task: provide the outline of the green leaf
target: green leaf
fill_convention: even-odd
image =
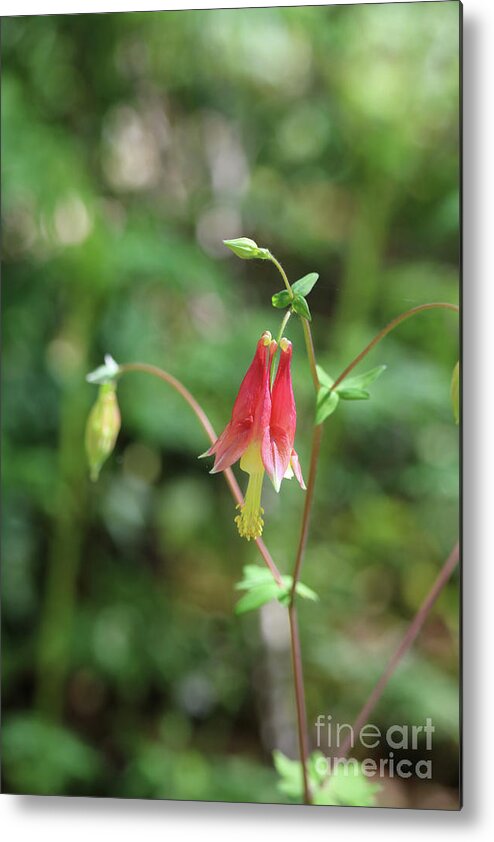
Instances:
[[[235,613],[238,615],[255,610],[279,596],[280,588],[272,578],[272,581],[253,587],[239,600],[235,607]]]
[[[261,567],[257,565],[245,565],[243,569],[243,579],[234,586],[238,590],[248,590],[261,584],[274,581],[273,577],[270,571],[267,567]]]
[[[295,295],[292,301],[292,307],[293,311],[302,317],[309,321],[313,320],[312,319],[308,305],[306,300],[303,296],[299,295]]]
[[[246,565],[243,569],[243,579],[235,585],[235,590],[244,590],[248,592],[238,602],[235,610],[238,615],[255,609],[276,598],[282,605],[288,605],[290,600],[293,578],[290,574],[281,576],[282,586],[276,582],[268,568],[252,565]],[[314,601],[318,600],[317,593],[299,581],[295,592],[303,598]]]
[[[321,385],[327,387],[328,389],[331,388],[334,382],[333,378],[320,366],[316,365],[317,372],[319,381]]]
[[[319,599],[317,593],[301,582],[298,582],[295,589],[296,593],[303,598],[308,599],[314,601],[318,601]]]
[[[273,750],[273,759],[275,767],[281,779],[278,783],[278,787],[279,791],[290,798],[295,799],[301,798],[303,793],[303,781],[302,766],[299,761],[292,760],[284,755],[280,750]]]
[[[278,600],[282,605],[288,606],[290,603],[293,578],[291,576],[283,577],[284,585],[287,579],[289,581],[283,589],[279,589]],[[300,597],[314,601],[318,601],[319,599],[318,595],[311,589],[299,581],[296,587],[296,592]]]
[[[282,290],[272,296],[272,303],[273,307],[281,309],[285,308],[290,305],[292,299],[288,291],[289,290]]]
[[[364,806],[375,806],[375,794],[381,789],[380,785],[372,782],[363,772],[360,764],[354,759],[335,762],[328,762],[321,751],[314,751],[308,759],[307,770],[313,797],[313,803],[317,805]],[[275,768],[280,778],[278,785],[278,790],[292,800],[303,800],[303,784],[302,767],[300,761],[290,759],[281,752],[275,749],[273,756]]]
[[[305,296],[309,294],[317,282],[319,278],[318,273],[310,273],[298,280],[292,284],[292,290],[296,295]]]
[[[316,405],[316,418],[315,420],[316,424],[322,424],[336,409],[339,402],[339,397],[336,391],[331,391],[325,387],[321,387],[318,393]]]
[[[95,781],[103,767],[102,758],[95,749],[85,743],[79,736],[62,726],[46,721],[32,713],[21,713],[4,717],[2,724],[2,765],[15,791],[43,795],[55,795],[76,790],[90,793]]]
[[[355,388],[341,388],[337,387],[336,391],[341,399],[348,400],[366,400],[370,398],[370,394],[366,390]]]
[[[453,370],[451,385],[451,398],[455,423],[459,425],[460,415],[459,397],[460,393],[460,363],[458,361]]]
[[[260,248],[252,239],[244,237],[228,240],[224,240],[223,243],[235,254],[242,259],[270,259],[270,254],[268,250],[264,248]]]
[[[387,366],[385,365],[381,365],[359,375],[349,378],[347,378],[337,387],[338,391],[342,388],[347,389],[355,389],[364,390],[383,373]]]
[[[322,786],[315,790],[313,794],[314,804],[321,805],[362,806],[374,806],[376,793],[381,789],[380,784],[372,783],[364,774],[359,763],[352,757],[334,766]]]

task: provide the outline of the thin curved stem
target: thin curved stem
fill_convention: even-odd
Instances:
[[[415,640],[421,629],[425,620],[441,592],[451,576],[459,560],[459,544],[457,543],[450,553],[429,592],[414,617],[400,643],[390,659],[387,666],[358,715],[348,736],[341,747],[339,756],[345,757],[351,746],[353,736],[359,733],[362,727],[366,724],[371,713],[400,662]]]
[[[271,252],[270,257],[271,262],[275,265],[279,272],[282,278],[286,288],[289,293],[291,299],[294,299],[294,294],[291,285],[285,272],[281,264],[275,257]]]
[[[459,313],[459,306],[447,302],[435,302],[417,306],[397,316],[382,329],[371,341],[350,363],[341,373],[336,379],[332,385],[330,391],[334,390],[369,352],[388,334],[399,324],[407,319],[420,312],[433,309],[447,309]]]
[[[119,375],[131,372],[147,373],[160,379],[176,390],[192,409],[202,426],[212,444],[217,440],[217,435],[208,417],[200,405],[186,387],[174,376],[154,365],[145,363],[130,363],[119,366]],[[260,553],[278,585],[283,586],[282,577],[267,547],[261,538],[256,538],[255,543]],[[227,468],[223,473],[236,504],[243,505],[244,499],[240,488],[231,469]]]

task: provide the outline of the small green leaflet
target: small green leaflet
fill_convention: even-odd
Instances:
[[[331,388],[334,382],[333,378],[331,378],[329,374],[327,374],[321,366],[317,365],[316,364],[316,368],[320,384],[328,389]]]
[[[251,564],[243,566],[243,579],[234,586],[238,590],[248,590],[254,585],[273,581],[273,576],[267,567],[261,567],[255,564]]]
[[[303,784],[302,767],[299,761],[292,760],[287,757],[279,750],[273,750],[273,759],[275,768],[279,775],[278,787],[279,791],[290,798],[294,799],[301,798],[303,793]]]
[[[285,308],[289,306],[292,300],[288,290],[282,290],[272,296],[272,303],[273,307],[281,309]]]
[[[309,294],[317,282],[319,277],[318,273],[310,273],[293,283],[291,287],[294,295],[292,296],[287,289],[282,290],[272,296],[272,305],[276,308],[282,309],[291,305],[294,312],[311,322],[311,315],[305,296]]]
[[[311,314],[306,299],[301,295],[296,295],[292,299],[288,290],[282,290],[272,296],[272,305],[276,308],[283,309],[291,305],[292,311],[311,322]]]
[[[305,276],[292,284],[292,289],[295,295],[305,296],[309,294],[317,282],[319,278],[318,273],[310,273]]]
[[[365,390],[357,388],[340,388],[338,387],[336,391],[341,399],[348,400],[366,400],[370,398],[370,393]]]
[[[346,379],[335,388],[333,388],[334,380],[320,365],[316,367],[319,380],[321,385],[318,393],[316,405],[316,424],[320,424],[336,410],[340,399],[347,400],[367,400],[371,396],[365,387],[375,381],[387,367],[383,365],[374,368],[362,374]]]
[[[303,583],[299,581],[296,587],[296,593],[303,598],[308,599],[312,601],[318,601],[319,597],[315,592]],[[286,577],[290,579],[290,588],[293,580],[292,577]]]
[[[292,302],[292,307],[293,311],[302,317],[309,321],[313,320],[306,300],[303,296],[296,294]]]
[[[322,752],[315,750],[308,759],[307,764],[308,777],[313,796],[313,803],[318,805],[365,806],[374,806],[376,793],[381,789],[379,784],[373,783],[365,776],[359,763],[354,758],[338,761],[332,770]],[[273,757],[275,768],[280,777],[278,784],[279,791],[293,801],[303,801],[303,784],[302,767],[300,761],[291,760],[278,750],[274,750]]]
[[[322,785],[315,789],[313,798],[314,804],[321,805],[362,806],[367,807],[375,805],[377,793],[381,790],[380,784],[372,783],[364,773],[360,765],[353,757],[347,760],[343,760],[333,768],[331,772]]]
[[[248,565],[243,568],[243,580],[235,585],[235,589],[246,591],[235,606],[235,613],[239,615],[254,610],[275,599],[285,605],[289,603],[293,578],[287,575],[282,576],[282,586],[279,586],[268,569],[259,567],[255,565]],[[296,593],[303,598],[315,601],[319,600],[317,594],[301,582],[297,582]]]
[[[344,390],[352,390],[356,389],[360,390],[364,390],[382,374],[386,368],[386,365],[381,365],[359,375],[345,379],[342,383],[338,385],[337,389],[340,394]]]
[[[335,391],[330,391],[329,388],[321,387],[318,392],[316,404],[316,415],[315,424],[322,424],[337,408],[339,401],[339,394]]]
[[[245,594],[241,598],[235,606],[235,613],[238,615],[258,609],[263,605],[277,598],[281,588],[272,579],[271,583],[260,584],[255,586]]]
[[[458,361],[454,368],[451,383],[451,398],[455,422],[458,426],[460,418],[459,398],[460,392],[460,363]]]

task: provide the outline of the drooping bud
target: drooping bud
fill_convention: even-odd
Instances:
[[[91,479],[97,481],[101,469],[104,463],[113,451],[121,424],[121,417],[116,395],[116,385],[113,381],[100,386],[96,402],[92,408],[87,421],[85,440]]]
[[[450,391],[454,418],[457,425],[459,424],[460,418],[460,364],[458,360],[453,370]]]

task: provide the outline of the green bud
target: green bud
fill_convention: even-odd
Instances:
[[[264,248],[260,248],[252,239],[243,237],[235,239],[222,241],[234,254],[243,259],[270,259],[270,254],[268,250]]]
[[[453,370],[451,385],[451,398],[453,409],[453,413],[456,424],[459,424],[460,416],[460,364],[458,361]]]
[[[85,439],[86,449],[92,482],[97,481],[101,469],[105,461],[112,454],[121,424],[121,417],[116,395],[116,383],[110,382],[100,386],[97,400],[92,408],[87,421]]]

